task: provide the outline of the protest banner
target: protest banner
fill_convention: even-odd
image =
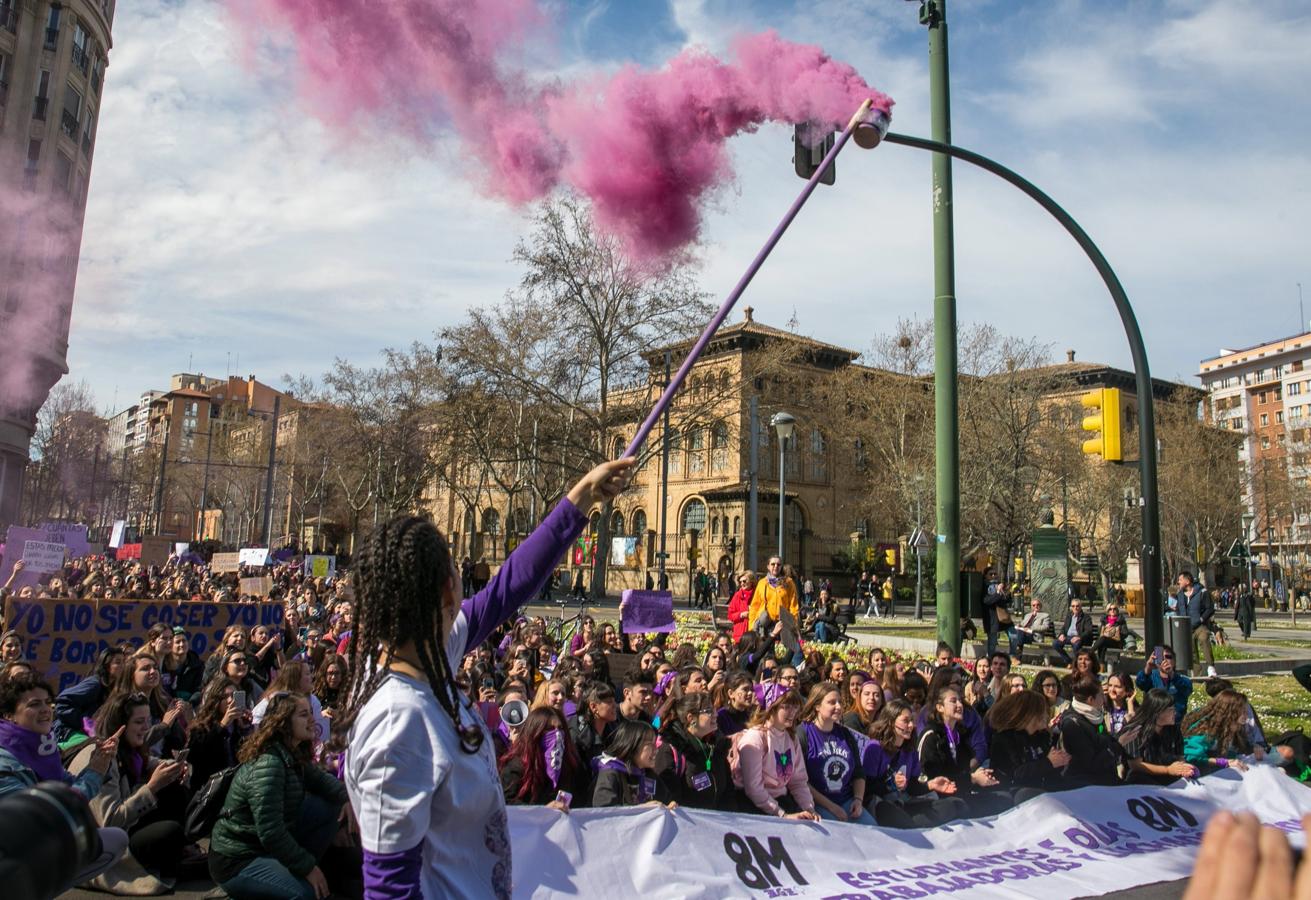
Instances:
[[[623,608],[620,632],[629,634],[638,633],[669,633],[675,630],[672,593],[668,591],[629,590],[623,591],[621,601]]]
[[[308,577],[319,578],[335,577],[336,571],[336,555],[311,555],[304,558],[303,565],[303,574]]]
[[[221,643],[223,631],[230,626],[280,625],[282,618],[282,603],[211,603],[163,601],[73,600],[23,602],[11,597],[4,605],[4,628],[16,630],[25,637],[24,656],[60,691],[91,672],[98,654],[106,647],[125,641],[141,645],[149,628],[158,623],[187,628],[192,649],[203,657]]]
[[[47,574],[60,571],[64,566],[67,549],[66,544],[29,540],[24,542],[22,556],[26,569],[39,574]]]
[[[921,830],[898,830],[829,821],[811,823],[687,808],[633,807],[603,810],[577,809],[565,816],[541,806],[512,806],[507,809],[513,853],[514,898],[639,897],[648,899],[802,897],[841,900],[895,900],[950,895],[972,898],[1042,898],[1092,896],[1149,883],[1183,878],[1190,875],[1204,828],[1214,812],[1249,810],[1264,822],[1287,832],[1294,846],[1303,845],[1300,817],[1311,811],[1311,789],[1270,766],[1260,764],[1244,775],[1233,768],[1193,782],[1180,781],[1168,787],[1095,787],[1043,795],[1001,815]]]
[[[113,549],[117,549],[125,543],[126,520],[118,520],[113,523],[111,536],[108,547]]]
[[[239,550],[239,557],[240,565],[244,566],[261,567],[268,564],[268,560],[269,552],[267,548],[247,548]]]
[[[9,526],[6,533],[4,558],[0,563],[0,583],[4,583],[9,579],[15,563],[22,558],[27,541],[63,544],[67,549],[67,558],[73,559],[87,555],[89,550],[86,526],[67,523],[45,523],[37,527]],[[35,571],[26,566],[13,581],[12,588],[15,592],[25,586],[34,586],[47,574]]]
[[[240,569],[240,554],[236,552],[227,552],[223,553],[214,553],[210,562],[210,568],[212,573],[219,573],[238,572]]]
[[[240,593],[244,595],[266,597],[269,593],[273,584],[272,578],[268,576],[260,576],[256,577],[246,577],[240,579]]]
[[[172,551],[172,542],[167,536],[143,536],[141,541],[140,560],[143,566],[164,566],[167,562]]]

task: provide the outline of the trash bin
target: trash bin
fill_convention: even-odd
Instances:
[[[1176,672],[1187,673],[1191,671],[1193,662],[1192,657],[1193,648],[1191,623],[1188,616],[1176,615],[1170,615],[1166,617],[1168,632],[1167,641],[1174,651]]]

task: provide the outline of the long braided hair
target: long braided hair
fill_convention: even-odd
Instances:
[[[452,565],[449,545],[430,520],[413,516],[398,516],[376,527],[356,558],[356,613],[350,650],[349,683],[344,695],[349,698],[342,728],[349,729],[360,709],[368,702],[388,672],[378,667],[379,655],[413,640],[419,664],[440,706],[450,717],[460,738],[462,752],[476,753],[484,740],[483,730],[475,725],[463,725],[460,715],[460,696],[444,646],[449,624],[443,621],[442,602],[451,577]]]

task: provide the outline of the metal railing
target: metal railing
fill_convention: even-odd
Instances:
[[[16,11],[14,7],[6,3],[7,4],[0,4],[0,28],[2,28],[16,34]]]
[[[47,28],[45,31],[45,41],[44,45],[46,49],[53,50],[57,47],[59,32],[59,28]]]
[[[85,48],[74,44],[72,48],[71,55],[72,63],[81,71],[84,76],[88,74],[90,59],[88,54]]]
[[[63,109],[61,119],[61,128],[66,135],[76,141],[77,131],[80,121],[68,109]]]

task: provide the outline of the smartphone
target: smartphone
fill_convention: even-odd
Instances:
[[[1164,648],[1159,646],[1154,651],[1152,656],[1154,665],[1159,666],[1163,660]]]
[[[245,691],[238,690],[240,691],[234,691],[232,696],[235,707],[242,710],[247,709],[247,696]]]
[[[556,801],[561,803],[567,809],[571,808],[572,800],[572,795],[569,791],[560,790],[557,794]]]
[[[185,762],[189,754],[189,747],[184,749],[181,749],[174,752],[174,760],[180,763]]]

